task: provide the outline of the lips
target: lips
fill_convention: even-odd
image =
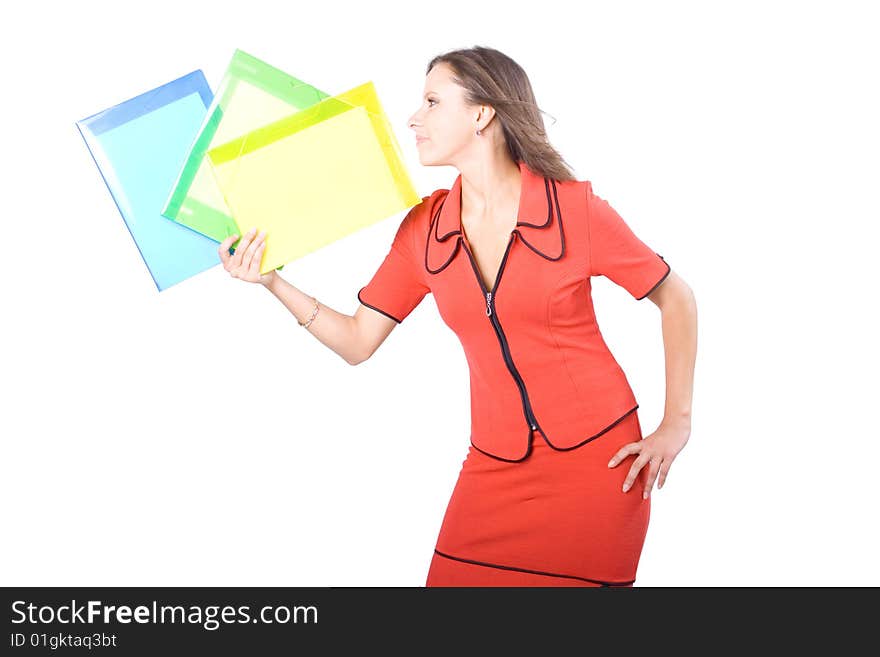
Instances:
[[[427,141],[427,138],[423,137],[416,137],[416,143],[419,144],[425,141]]]

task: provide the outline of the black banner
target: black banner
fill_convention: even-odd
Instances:
[[[676,644],[675,634],[711,634],[713,642],[728,645],[750,637],[816,629],[831,630],[836,615],[851,629],[866,629],[873,606],[858,608],[851,593],[839,589],[671,588],[450,588],[265,588],[33,587],[2,589],[5,626],[3,655],[56,654],[91,652],[116,655],[205,654],[205,650],[233,654],[290,654],[302,649],[308,654],[347,654],[367,649],[399,647],[406,654],[433,653],[442,646],[451,646],[468,655],[475,648],[523,647],[529,640],[545,648],[560,642],[573,647],[573,640],[584,650],[608,642],[629,649],[637,645],[655,646],[658,635]],[[812,617],[821,625],[808,625]]]

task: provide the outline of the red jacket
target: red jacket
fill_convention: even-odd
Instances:
[[[369,283],[358,292],[359,302],[400,323],[431,291],[443,320],[460,339],[470,369],[471,445],[488,455],[508,462],[527,458],[535,435],[557,450],[573,449],[597,438],[639,406],[625,375],[604,341],[597,323],[591,297],[591,276],[603,275],[625,288],[636,299],[644,299],[669,275],[670,265],[638,238],[607,202],[594,194],[589,181],[558,181],[540,176],[520,162],[522,184],[518,217],[492,290],[487,291],[461,227],[461,175],[449,190],[438,189],[409,211],[401,223],[388,253]]]

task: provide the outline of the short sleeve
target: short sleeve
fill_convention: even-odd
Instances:
[[[368,284],[360,289],[357,296],[360,303],[400,323],[408,316],[430,290],[425,284],[415,245],[415,222],[418,205],[411,209],[399,226],[388,253]]]
[[[590,251],[590,276],[604,276],[626,289],[635,299],[640,300],[648,296],[668,275],[671,269],[662,256],[654,251],[637,237],[621,217],[608,202],[593,193],[592,187],[588,182],[586,191],[587,197],[587,210]]]

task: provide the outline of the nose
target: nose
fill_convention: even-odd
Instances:
[[[416,123],[417,123],[416,119],[418,115],[418,111],[408,118],[407,126],[412,129],[415,130],[417,127]]]

